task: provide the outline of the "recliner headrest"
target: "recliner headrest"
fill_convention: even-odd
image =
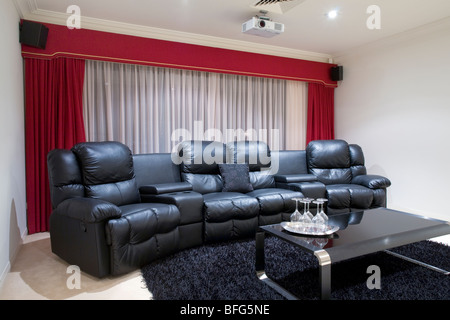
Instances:
[[[227,150],[227,161],[233,163],[245,163],[249,164],[249,171],[258,171],[262,168],[267,168],[271,166],[271,152],[269,146],[265,142],[261,141],[236,141],[228,143],[226,146]]]
[[[128,180],[134,178],[134,171],[132,154],[129,148],[123,144],[118,142],[106,141],[108,142],[91,142],[79,143],[72,148],[72,152],[76,155],[81,165],[81,170],[83,178],[83,183],[86,185],[93,185],[117,182]]]
[[[226,149],[223,143],[216,141],[206,141],[193,140],[189,141],[184,141],[179,145],[178,154],[172,154],[172,160],[181,164],[181,170],[186,173],[209,174],[219,174],[219,169],[218,164],[226,163]]]
[[[316,168],[349,168],[351,162],[350,157],[350,153],[348,145],[346,141],[340,140],[315,140],[310,142],[307,146],[306,150],[308,165],[309,169]]]
[[[86,197],[105,200],[119,206],[129,204],[140,202],[140,197],[135,178],[132,153],[130,149],[122,143],[116,142],[87,142],[75,145],[72,150],[80,163],[80,167],[85,188],[85,193]]]

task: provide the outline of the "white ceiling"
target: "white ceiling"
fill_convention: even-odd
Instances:
[[[252,6],[259,0],[32,0],[13,0],[22,18],[44,22],[64,24],[68,17],[67,8],[71,5],[80,6],[82,18],[81,23],[82,28],[116,32],[184,42],[288,56],[323,60],[364,45],[450,17],[450,0],[305,0],[286,12],[282,13],[269,12],[267,15],[274,21],[285,24],[285,32],[270,39],[241,33],[242,24],[260,12]],[[366,22],[370,15],[366,11],[370,5],[378,5],[381,10],[381,30],[371,30],[367,28]],[[338,10],[339,14],[335,20],[328,19],[325,14],[332,9]]]

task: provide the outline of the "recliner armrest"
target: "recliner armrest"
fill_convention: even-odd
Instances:
[[[276,182],[290,183],[299,182],[310,182],[317,181],[317,177],[315,175],[311,174],[289,174],[287,175],[275,175],[274,178]]]
[[[181,215],[181,225],[202,222],[203,204],[203,197],[200,193],[193,191],[187,191],[173,192],[161,194],[141,194],[142,202],[147,203],[160,203],[171,204],[175,205],[178,209]]]
[[[353,178],[352,183],[355,184],[361,185],[367,187],[371,189],[381,189],[389,187],[391,185],[391,181],[388,179],[382,176],[376,175],[360,175]]]
[[[157,184],[141,186],[138,191],[142,194],[161,194],[186,191],[191,191],[193,187],[190,183],[184,182],[177,182],[173,183],[169,183]]]
[[[88,223],[94,223],[99,222],[110,219],[120,217],[122,212],[119,207],[109,202],[97,199],[89,198],[84,198],[80,197],[78,198],[74,198],[68,199],[60,203],[56,209],[54,210],[52,214],[57,214],[62,215],[82,221]]]

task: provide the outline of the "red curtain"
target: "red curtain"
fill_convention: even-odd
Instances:
[[[52,210],[46,158],[49,151],[55,148],[70,149],[74,144],[85,141],[85,134],[82,110],[82,99],[85,64],[84,60],[62,58],[47,60],[25,58],[25,92],[26,108],[25,112],[26,148],[27,209],[28,229],[29,234],[49,231],[49,217]]]
[[[334,139],[334,88],[326,87],[324,85],[313,83],[308,83],[308,105],[307,128],[307,139],[306,144],[313,140],[325,140]]]

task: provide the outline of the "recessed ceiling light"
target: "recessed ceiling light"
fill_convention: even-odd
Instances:
[[[338,11],[336,10],[332,10],[327,13],[327,17],[330,19],[335,19],[338,15]]]

